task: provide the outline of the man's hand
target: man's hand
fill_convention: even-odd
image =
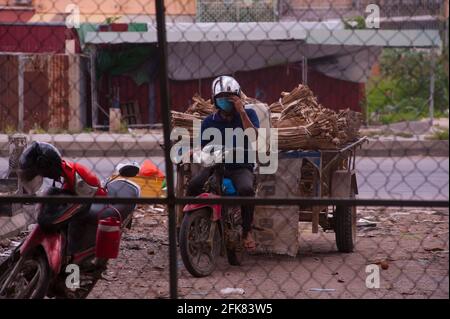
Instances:
[[[242,114],[244,111],[245,113],[244,106],[243,102],[240,97],[234,95],[230,97],[230,100],[234,103],[234,107],[237,113]]]
[[[233,96],[229,98],[233,101],[235,110],[240,116],[244,130],[249,128],[253,128],[257,137],[258,133],[256,129],[250,120],[244,108],[244,104],[241,98],[237,96]]]

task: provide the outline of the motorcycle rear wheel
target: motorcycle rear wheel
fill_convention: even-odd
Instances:
[[[39,251],[29,256],[20,256],[15,262],[5,261],[5,269],[0,276],[0,299],[41,299],[46,296],[50,280],[50,268],[46,257],[44,253]]]

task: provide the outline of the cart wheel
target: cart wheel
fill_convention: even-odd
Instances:
[[[342,206],[338,205],[334,213],[334,227],[337,247],[339,252],[348,253],[353,252],[356,239],[356,206]],[[355,197],[352,193],[351,199]]]

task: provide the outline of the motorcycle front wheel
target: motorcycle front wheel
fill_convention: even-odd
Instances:
[[[190,212],[184,215],[180,230],[179,242],[180,252],[185,268],[195,277],[204,277],[209,275],[214,271],[221,247],[221,236],[218,223],[211,220],[211,212],[207,209],[201,209],[196,211]]]
[[[20,256],[15,262],[7,260],[0,268],[0,299],[41,299],[46,296],[50,280],[50,271],[46,256],[41,252],[36,252],[35,254],[28,256]]]

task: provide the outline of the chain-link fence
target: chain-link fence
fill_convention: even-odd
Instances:
[[[449,298],[448,220],[449,167],[448,152],[448,1],[253,0],[219,1],[202,0],[112,1],[0,0],[0,298],[56,297],[91,298]],[[204,144],[229,146],[236,151],[241,137],[246,152],[240,163],[208,165],[208,159],[219,152],[197,155]],[[226,134],[227,127],[249,129],[248,135]],[[240,91],[226,78],[212,84],[218,76],[231,76],[240,84]],[[57,147],[63,162],[51,156],[47,143]],[[40,174],[46,176],[41,187],[37,178]]]

